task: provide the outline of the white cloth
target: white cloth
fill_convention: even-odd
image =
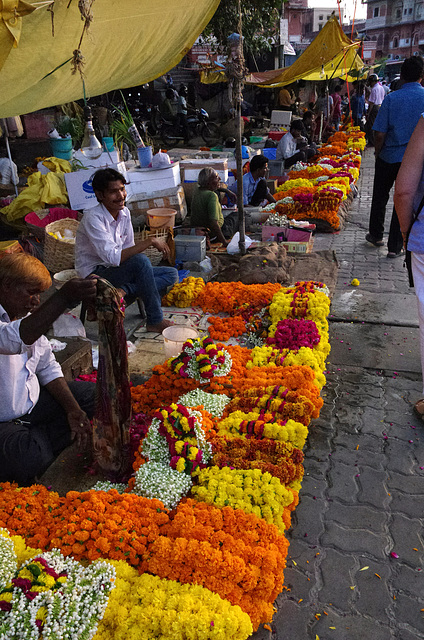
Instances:
[[[0,171],[1,177],[0,184],[11,184],[18,185],[19,181],[17,166],[13,161],[11,162],[9,158],[3,157],[5,158],[0,158]]]
[[[424,394],[424,254],[420,254],[411,252],[411,261],[414,283],[414,287],[417,299],[419,322],[420,345],[423,386],[423,396]]]
[[[372,103],[377,106],[381,105],[384,99],[386,94],[384,89],[382,85],[378,81],[375,85],[371,90],[368,101],[368,103]]]
[[[85,212],[76,232],[75,255],[75,267],[80,277],[85,277],[94,272],[97,266],[120,266],[122,250],[134,245],[134,234],[131,219],[130,211],[125,207],[120,211],[116,221],[104,205],[100,204]]]
[[[289,131],[280,139],[276,151],[276,160],[283,160],[292,157],[297,151],[297,143],[295,139]]]
[[[38,401],[40,390],[40,384],[44,386],[53,380],[63,376],[62,369],[54,357],[49,343],[46,337],[42,336],[31,345],[25,345],[20,336],[19,331],[21,320],[11,321],[4,308],[0,304],[0,422],[4,422],[18,418],[30,412]]]

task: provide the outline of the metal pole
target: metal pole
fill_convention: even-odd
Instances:
[[[11,164],[12,176],[13,174],[12,163],[12,159],[9,142],[9,133],[7,125],[7,121],[4,117],[2,120],[4,131],[6,146],[8,157]],[[15,183],[14,186],[16,196],[18,196],[18,187]]]
[[[234,78],[237,125],[236,148],[237,188],[237,202],[238,210],[239,234],[239,251],[241,255],[245,255],[246,251],[245,232],[245,220],[243,200],[243,184],[242,161],[242,121],[241,112],[242,94],[244,75],[244,61],[243,48],[242,25],[242,13],[241,0],[238,0],[239,21],[238,28],[239,33],[238,60],[240,67],[241,77]]]

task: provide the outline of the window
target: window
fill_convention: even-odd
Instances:
[[[398,37],[394,37],[393,40],[393,48],[398,48],[399,44],[399,42]]]
[[[318,27],[318,31],[321,31],[323,25],[321,24],[319,24]]]
[[[374,18],[379,16],[379,7],[375,7],[377,8],[374,8],[373,16]]]
[[[319,20],[322,21],[324,17],[323,15],[319,15]]]
[[[404,11],[404,15],[407,15],[407,10],[405,7]]]
[[[410,39],[408,38],[405,39],[405,43],[407,46],[410,42]]]
[[[410,14],[411,16],[412,12],[412,8],[409,8],[408,10],[408,14]]]
[[[401,9],[397,9],[396,12],[396,18],[401,18]]]
[[[327,21],[330,19],[331,15],[327,15]]]

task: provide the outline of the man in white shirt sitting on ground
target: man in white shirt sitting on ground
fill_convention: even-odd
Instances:
[[[109,168],[97,170],[92,179],[93,189],[99,203],[96,207],[86,211],[76,233],[75,258],[75,267],[80,277],[86,277],[91,274],[95,274],[107,280],[113,285],[122,289],[127,303],[135,298],[140,297],[144,302],[147,318],[147,331],[160,333],[173,323],[164,319],[161,306],[161,296],[165,294],[167,287],[178,282],[178,271],[171,267],[152,267],[150,260],[143,252],[151,245],[162,252],[164,256],[169,257],[169,248],[164,240],[153,237],[135,243],[130,211],[125,206],[126,192],[125,188],[126,182],[124,176],[115,170]]]
[[[91,431],[90,419],[94,412],[94,384],[90,382],[66,382],[60,366],[54,357],[49,343],[44,334],[55,320],[68,308],[83,300],[89,303],[96,299],[96,279],[74,279],[67,282],[40,306],[40,293],[52,286],[50,274],[44,265],[34,257],[24,253],[6,255],[0,261],[0,482],[17,482],[22,485],[32,483],[76,437],[79,444],[84,444]]]
[[[276,160],[284,160],[284,167],[288,168],[299,161],[305,162],[307,155],[305,150],[298,150],[298,143],[302,137],[303,124],[301,120],[294,120],[290,126],[290,131],[285,134],[281,139],[277,147],[276,154]]]

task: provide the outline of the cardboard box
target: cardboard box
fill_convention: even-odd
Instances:
[[[226,158],[214,159],[215,158],[207,159],[194,159],[184,160],[180,161],[181,179],[182,182],[197,182],[199,173],[203,168],[212,167],[218,174],[222,182],[228,182],[228,163]]]
[[[159,169],[147,168],[137,168],[128,172],[127,177],[129,183],[127,186],[127,192],[129,196],[142,195],[145,197],[150,197],[159,191],[176,188],[181,184],[179,163],[176,162],[168,167]]]
[[[92,169],[82,170],[64,174],[66,187],[67,189],[71,208],[75,210],[89,209],[99,204],[92,188],[92,177],[98,168],[90,168]],[[126,172],[125,163],[121,163],[110,165],[108,165],[118,171],[126,177]]]
[[[128,196],[126,204],[130,211],[132,219],[135,220],[141,216],[146,215],[149,209],[162,208],[171,208],[177,211],[177,219],[183,221],[187,215],[187,206],[183,187],[180,186],[156,192],[149,196],[143,194]]]

